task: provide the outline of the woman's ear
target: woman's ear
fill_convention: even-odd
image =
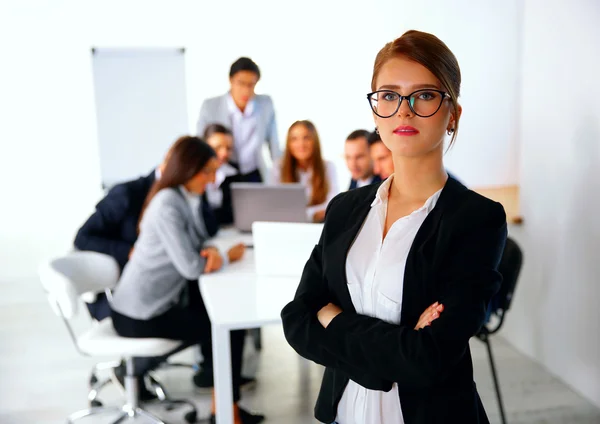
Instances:
[[[456,127],[456,122],[459,121],[460,117],[462,113],[462,106],[458,103],[457,108],[458,113],[457,116],[453,110],[450,116],[449,124],[448,125],[448,129],[455,129]]]

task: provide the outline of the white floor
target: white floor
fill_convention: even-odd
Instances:
[[[52,424],[63,423],[69,414],[87,406],[87,381],[91,365],[98,361],[78,356],[60,319],[53,315],[37,281],[26,281],[0,281],[0,424]],[[265,423],[303,424],[316,422],[311,415],[319,386],[322,370],[314,364],[304,366],[285,341],[279,325],[263,328],[263,350],[259,355],[250,347],[247,351],[247,367],[249,372],[256,369],[258,384],[254,389],[243,392],[243,404],[268,416]],[[600,424],[600,411],[536,364],[516,352],[500,338],[495,338],[493,342],[509,424]],[[209,396],[195,392],[191,383],[191,372],[184,370],[173,370],[159,373],[171,395],[190,399],[198,405],[200,422],[206,422],[209,412]],[[485,350],[479,341],[473,339],[472,346],[477,384],[492,424],[500,423]],[[184,407],[168,412],[155,404],[147,408],[172,424],[183,422]],[[100,398],[107,404],[117,404],[121,399],[119,390],[109,386]],[[83,419],[81,423],[111,423],[111,417],[106,416],[101,419]],[[179,355],[180,359],[190,361],[193,355],[188,351]]]

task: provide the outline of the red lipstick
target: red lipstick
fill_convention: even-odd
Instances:
[[[411,136],[419,134],[419,131],[415,128],[411,126],[403,125],[401,125],[396,128],[393,132],[398,135],[403,136]]]

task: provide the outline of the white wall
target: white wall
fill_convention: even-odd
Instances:
[[[504,335],[515,346],[538,361],[600,407],[600,275],[600,87],[598,80],[600,65],[600,3],[595,0],[561,1],[528,0],[525,8],[521,144],[521,203],[525,224],[511,232],[522,245],[525,253],[525,265]]]
[[[462,66],[464,81],[462,102],[465,110],[458,144],[449,156],[448,167],[468,184],[487,185],[516,182],[518,175],[515,131],[516,113],[510,108],[516,97],[517,61],[517,0],[483,5],[464,0],[449,2],[442,0],[422,2],[392,0],[331,2],[306,1],[290,7],[289,2],[267,1],[200,2],[184,0],[166,2],[134,1],[10,1],[0,2],[0,114],[2,121],[0,128],[0,176],[3,204],[0,210],[0,279],[7,281],[11,276],[34,275],[36,263],[42,258],[68,249],[75,231],[100,196],[100,172],[94,108],[90,47],[163,47],[182,46],[186,48],[189,117],[192,130],[202,99],[227,91],[229,65],[240,55],[249,55],[260,65],[264,76],[256,90],[273,95],[278,115],[281,139],[293,120],[307,118],[313,120],[320,131],[326,157],[340,161],[345,135],[358,127],[373,128],[373,124],[365,95],[369,90],[373,58],[384,43],[413,28],[434,32],[452,48]],[[345,168],[340,166],[340,175],[345,176]]]

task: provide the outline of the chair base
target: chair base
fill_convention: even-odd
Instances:
[[[72,424],[76,421],[82,418],[103,414],[114,413],[121,413],[119,417],[111,422],[110,424],[119,424],[138,417],[142,417],[150,423],[157,424],[165,424],[165,422],[151,413],[140,408],[132,408],[125,406],[121,408],[117,407],[98,407],[85,409],[72,414],[67,418],[67,424]]]

